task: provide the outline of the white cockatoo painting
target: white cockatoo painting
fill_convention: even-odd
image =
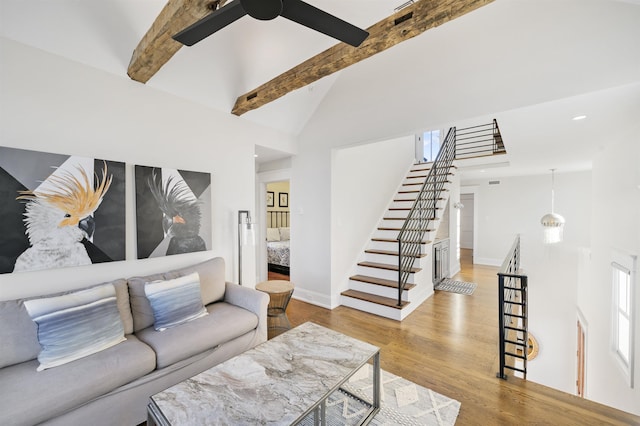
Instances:
[[[75,170],[61,169],[47,178],[39,188],[32,191],[21,191],[17,198],[26,202],[24,217],[25,226],[30,245],[17,259],[15,263],[14,272],[38,270],[61,267],[87,265],[92,263],[85,247],[82,243],[83,239],[90,240],[95,228],[93,214],[99,207],[112,182],[112,176],[107,177],[107,167],[105,162],[100,179],[95,173],[95,189],[93,176],[80,166],[76,166]]]

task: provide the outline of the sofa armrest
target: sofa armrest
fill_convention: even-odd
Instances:
[[[257,315],[258,319],[258,324],[256,328],[259,344],[267,340],[267,312],[268,304],[270,299],[268,294],[248,287],[243,287],[237,284],[226,282],[226,287],[224,301],[231,304],[250,311]]]

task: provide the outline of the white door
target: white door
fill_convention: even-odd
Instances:
[[[461,209],[460,222],[460,247],[464,249],[473,249],[474,219],[474,194],[461,194],[460,201],[465,207]]]

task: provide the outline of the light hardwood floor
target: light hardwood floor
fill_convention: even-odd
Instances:
[[[510,376],[506,381],[496,378],[498,367],[497,344],[497,268],[470,264],[470,250],[463,252],[463,271],[454,278],[477,283],[478,287],[471,296],[441,292],[437,292],[406,319],[400,322],[365,313],[346,307],[330,310],[292,299],[286,312],[293,326],[311,321],[381,347],[381,368],[462,402],[456,425],[640,425],[639,417],[531,382]]]

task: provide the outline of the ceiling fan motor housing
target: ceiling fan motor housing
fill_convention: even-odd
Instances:
[[[283,4],[282,0],[240,0],[240,2],[247,14],[256,19],[261,20],[272,20],[281,14],[283,9]]]

